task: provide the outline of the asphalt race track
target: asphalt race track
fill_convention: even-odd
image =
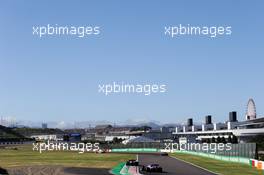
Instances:
[[[158,174],[169,175],[215,175],[215,174],[199,168],[191,165],[182,161],[176,159],[168,156],[163,156],[156,154],[142,154],[138,155],[138,158],[140,165],[144,165],[146,166],[149,164],[156,163],[160,165],[163,169],[164,172],[162,173],[151,173],[141,172],[141,174],[150,174],[154,175]]]

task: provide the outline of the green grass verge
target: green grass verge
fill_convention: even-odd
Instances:
[[[257,169],[245,164],[237,163],[230,162],[217,160],[200,156],[193,155],[181,153],[174,153],[170,155],[172,156],[180,159],[194,164],[214,172],[217,173],[224,175],[264,175],[264,171],[260,170],[257,170]]]
[[[88,153],[79,154],[78,152],[66,151],[47,151],[40,154],[40,153],[36,151],[32,151],[32,145],[22,146],[17,147],[17,150],[7,149],[0,149],[0,167],[4,168],[8,168],[16,166],[21,166],[44,165],[57,165],[66,166],[83,167],[106,168],[111,168],[117,165],[118,163],[127,161],[129,159],[134,159],[135,155],[131,154],[105,153],[104,154]]]

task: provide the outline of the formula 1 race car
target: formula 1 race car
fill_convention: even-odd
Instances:
[[[161,156],[168,156],[168,153],[167,152],[163,152],[162,151]]]
[[[151,172],[160,172],[161,173],[163,171],[161,166],[158,164],[150,164],[146,166],[144,166],[142,167],[142,171]]]
[[[126,162],[126,166],[139,166],[139,162],[135,160],[129,160]]]

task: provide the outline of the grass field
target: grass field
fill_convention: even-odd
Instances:
[[[131,154],[120,154],[114,153],[108,154],[104,154],[86,153],[80,154],[76,152],[54,151],[40,153],[36,151],[32,151],[32,145],[28,145],[26,146],[16,146],[17,150],[13,149],[0,149],[0,167],[5,168],[9,168],[23,166],[46,165],[55,165],[77,167],[105,168],[109,169],[117,165],[118,163],[123,162],[129,159],[135,159],[135,155]],[[236,163],[231,163],[208,158],[181,153],[176,153],[171,156],[184,160],[202,167],[212,171],[218,173],[225,175],[264,175],[264,171],[260,171],[247,165]]]
[[[121,162],[125,161],[129,159],[135,158],[135,155],[129,154],[117,154],[113,153],[109,154],[105,154],[87,153],[80,154],[76,152],[64,151],[57,152],[53,151],[40,153],[36,151],[32,151],[32,145],[28,145],[26,146],[21,146],[17,147],[17,150],[11,149],[0,149],[0,167],[4,168],[8,168],[16,166],[23,166],[46,165],[56,165],[67,166],[80,167],[107,168],[111,168]]]
[[[232,163],[224,161],[221,161],[209,158],[187,154],[181,153],[173,153],[172,156],[173,156],[180,159],[194,164],[207,169],[216,173],[218,173],[224,175],[264,175],[264,171],[260,171],[255,168],[253,168],[248,165],[243,164],[239,163]]]

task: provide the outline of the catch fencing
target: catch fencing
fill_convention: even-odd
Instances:
[[[116,150],[120,149],[124,150],[129,148],[130,150],[133,149],[137,149],[142,148],[145,150],[152,149],[156,149],[157,151],[170,152],[189,151],[197,153],[200,153],[209,154],[222,156],[233,157],[256,158],[257,154],[256,155],[257,149],[256,144],[254,143],[248,143],[230,144],[232,143],[226,144],[221,144],[213,143],[209,144],[205,143],[204,144],[196,143],[188,146],[182,147],[183,146],[175,143],[167,143],[151,142],[147,142],[143,143],[139,142],[139,143],[117,144],[106,144],[100,145],[101,148],[106,149],[112,149]]]

